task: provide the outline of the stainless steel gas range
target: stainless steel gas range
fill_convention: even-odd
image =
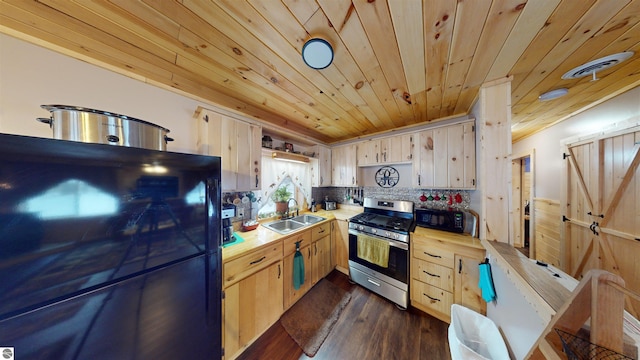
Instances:
[[[395,303],[402,308],[407,308],[409,300],[409,234],[415,230],[414,205],[412,201],[385,200],[365,198],[363,203],[364,207],[364,212],[353,217],[349,221],[349,270],[352,281],[382,296]]]

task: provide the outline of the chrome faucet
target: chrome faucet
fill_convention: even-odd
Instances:
[[[287,201],[287,205],[286,218],[287,219],[294,217],[288,213],[290,213],[290,209],[289,204],[292,199],[295,203],[296,207],[296,216],[299,216],[299,206],[296,199],[295,198],[291,198]]]

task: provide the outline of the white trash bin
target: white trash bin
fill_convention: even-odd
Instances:
[[[448,331],[448,338],[452,360],[467,360],[471,359],[488,360],[506,360],[510,359],[509,354],[503,339],[495,323],[490,319],[480,314],[461,305],[453,304],[451,307],[451,321]]]

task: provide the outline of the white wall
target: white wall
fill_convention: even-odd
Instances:
[[[113,72],[0,33],[0,132],[4,133],[51,138],[53,133],[47,125],[36,121],[38,117],[50,118],[50,113],[39,106],[45,104],[55,104],[77,106],[113,112],[147,121],[166,128],[170,130],[169,136],[176,140],[167,145],[168,151],[196,153],[196,120],[192,117],[198,105],[210,106],[164,89]]]
[[[560,200],[560,179],[562,172],[562,157],[561,140],[573,136],[592,133],[616,123],[640,116],[640,86],[605,102],[591,109],[577,115],[534,135],[514,143],[512,149],[514,155],[521,154],[535,148],[535,197],[556,200]],[[553,101],[563,101],[561,98]]]

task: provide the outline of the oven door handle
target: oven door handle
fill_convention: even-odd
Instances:
[[[409,246],[408,243],[397,241],[367,233],[362,233],[358,231],[353,229],[349,229],[349,234],[357,236],[358,235],[364,235],[373,237],[381,240],[388,241],[390,246],[402,249],[403,250],[408,250]]]

